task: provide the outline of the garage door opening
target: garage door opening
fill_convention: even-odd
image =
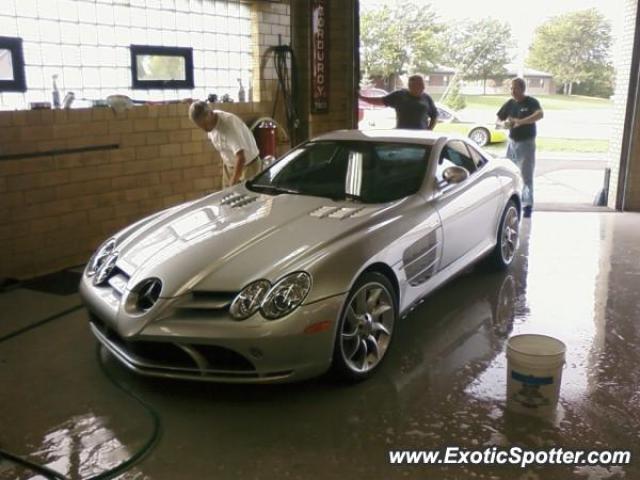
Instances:
[[[522,76],[527,84],[527,94],[540,100],[545,116],[537,125],[537,156],[535,176],[535,210],[592,210],[615,206],[634,36],[636,7],[635,2],[624,0],[604,4],[595,0],[540,1],[528,6],[526,16],[506,1],[472,2],[452,0],[414,1],[410,3],[396,1],[360,0],[360,92],[367,96],[383,96],[398,88],[406,88],[408,76],[416,73],[424,76],[427,91],[437,103],[440,121],[435,130],[468,136],[496,156],[506,156],[506,132],[496,128],[496,112],[509,97],[510,78]],[[360,101],[358,105],[358,128],[363,129],[387,129],[395,127],[395,110]]]

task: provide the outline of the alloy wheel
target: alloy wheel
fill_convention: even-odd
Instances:
[[[469,136],[471,140],[479,146],[484,147],[489,141],[489,137],[487,131],[481,128],[476,128],[470,132]]]
[[[351,370],[360,374],[364,374],[375,368],[384,356],[390,343],[395,319],[393,297],[385,286],[376,282],[371,282],[365,284],[353,295],[345,312],[345,316],[340,334],[341,352],[344,362]]]
[[[504,217],[502,228],[502,233],[500,241],[501,243],[501,252],[502,258],[505,264],[510,264],[513,259],[518,246],[519,234],[519,216],[516,208],[512,204],[507,211]]]

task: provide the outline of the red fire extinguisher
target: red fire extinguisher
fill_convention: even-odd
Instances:
[[[268,117],[263,117],[255,121],[251,127],[259,150],[260,156],[263,159],[269,156],[276,157],[277,154],[276,149],[276,130],[277,126],[275,121]]]

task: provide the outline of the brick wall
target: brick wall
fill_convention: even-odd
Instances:
[[[309,60],[310,50],[310,2],[306,0],[293,0],[291,4],[291,24],[294,46],[298,59],[305,59],[299,62],[299,68],[300,91],[299,112],[303,120],[302,135],[312,137],[331,130],[349,128],[355,128],[357,121],[353,108],[355,100],[358,71],[358,60],[354,49],[355,35],[354,30],[357,0],[327,0],[329,29],[329,52],[329,112],[320,114],[310,114],[310,64]]]
[[[188,119],[188,104],[171,104],[158,106],[140,106],[118,114],[107,108],[65,110],[0,112],[0,155],[10,155],[116,144],[116,149],[81,153],[45,155],[18,159],[0,160],[0,277],[24,278],[85,262],[96,247],[111,234],[135,220],[169,206],[193,199],[221,187],[221,160],[202,131],[194,127]],[[271,105],[267,103],[219,104],[221,109],[234,112],[246,120],[270,114]]]

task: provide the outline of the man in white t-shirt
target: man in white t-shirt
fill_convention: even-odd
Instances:
[[[254,137],[249,129],[241,119],[233,114],[218,110],[212,110],[206,102],[196,101],[190,106],[189,116],[193,123],[206,132],[213,145],[219,152],[223,161],[223,167],[222,184],[223,188],[234,185],[244,180],[250,180],[262,170],[262,163]]]

